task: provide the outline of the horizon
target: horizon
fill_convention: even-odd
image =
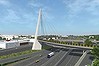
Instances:
[[[51,34],[68,35],[98,35],[99,33],[99,18],[98,20],[99,14],[99,1],[97,0],[78,0],[74,1],[70,0],[54,0],[56,1],[50,0],[51,1],[47,0],[19,0],[21,1],[13,0],[0,0],[0,34],[17,35],[34,35],[35,33],[36,26],[38,17],[39,8],[42,7],[42,18],[44,25],[45,23],[44,27],[47,29],[46,34]],[[55,31],[52,30],[51,27],[55,27],[54,29]],[[49,26],[50,25],[52,26]]]

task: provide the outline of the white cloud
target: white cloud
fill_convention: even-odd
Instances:
[[[91,14],[93,15],[97,15],[98,14],[99,15],[98,11],[99,13],[99,0],[63,0],[63,1],[68,9],[69,9],[69,14],[72,15],[76,15],[81,12],[83,11],[81,10],[86,11]]]
[[[7,23],[12,24],[10,23],[17,24],[23,24],[28,26],[28,25],[32,23],[33,24],[34,23],[36,22],[34,22],[36,18],[34,18],[36,17],[32,15],[34,14],[24,12],[22,11],[18,12],[20,11],[16,12],[18,11],[11,9],[7,9],[7,11],[5,12],[7,12],[5,16],[2,18],[0,18],[1,21],[0,22],[5,23]]]
[[[32,7],[34,8],[38,8],[43,7],[43,3],[42,5],[38,0],[30,0],[28,4]]]
[[[77,23],[78,25],[77,19],[78,21],[80,17],[82,21],[80,21],[89,25],[96,26],[98,26],[99,24],[99,18],[98,20],[99,14],[99,0],[63,0],[63,4],[64,2],[66,9],[66,13],[68,9],[69,10],[68,13],[68,18],[70,19],[70,23],[72,23],[69,25],[73,25],[73,23]],[[81,14],[81,15],[80,16],[80,14]],[[84,19],[85,19],[85,20],[84,21]]]
[[[28,3],[33,7],[39,8],[43,5],[41,3]]]
[[[53,10],[49,7],[44,5],[44,3],[42,3],[38,0],[30,0],[29,3],[29,4],[33,9],[36,8],[35,11],[36,14],[38,14],[39,9],[42,8],[42,13],[44,21],[50,22],[52,22],[50,21],[54,19],[54,15],[51,14],[51,10]]]
[[[10,20],[19,19],[21,18],[15,13],[17,12],[11,9],[7,9],[8,14],[7,15],[5,18],[8,19],[10,18]]]
[[[7,0],[0,0],[0,4],[3,5],[9,6],[10,4],[11,3]]]

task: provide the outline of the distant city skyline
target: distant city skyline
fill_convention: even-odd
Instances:
[[[95,34],[99,34],[99,4],[99,0],[18,0],[0,0],[0,34],[20,35],[22,34],[26,35],[30,35],[35,34],[36,25],[38,17],[38,14],[39,8],[42,8],[42,13],[43,15],[42,20],[43,18],[44,27],[46,27],[46,33],[48,34],[52,34],[69,35],[82,35]],[[53,27],[56,29],[51,30],[51,27]]]

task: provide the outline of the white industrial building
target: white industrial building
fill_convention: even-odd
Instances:
[[[20,46],[20,43],[17,41],[4,41],[0,42],[0,48],[5,49],[16,47]]]
[[[20,47],[18,46],[29,44],[29,41],[27,40],[15,40],[11,41],[0,41],[0,48],[5,49],[17,47]]]

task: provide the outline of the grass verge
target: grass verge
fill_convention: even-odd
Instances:
[[[26,51],[14,53],[8,55],[0,56],[0,59],[4,59],[7,58],[20,56],[26,54],[32,53],[37,51],[39,50],[26,50]]]

